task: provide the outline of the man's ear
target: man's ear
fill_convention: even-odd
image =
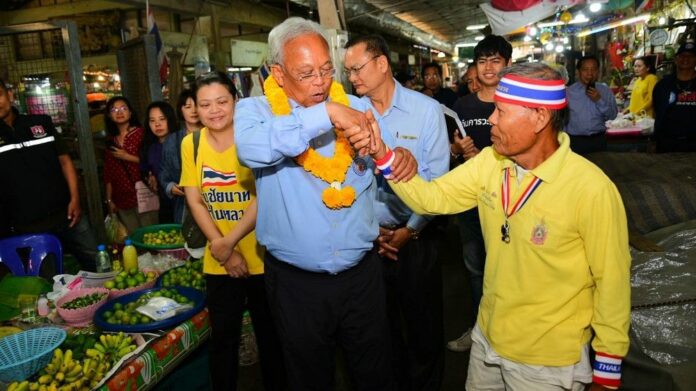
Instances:
[[[282,88],[284,84],[284,77],[285,75],[280,65],[279,64],[275,64],[271,66],[271,72],[278,85]]]
[[[385,55],[382,55],[376,59],[377,63],[378,63],[380,72],[384,72],[383,73],[387,71],[389,67],[389,61]]]
[[[548,126],[551,121],[551,111],[547,108],[542,107],[534,109],[536,118],[535,119],[535,133],[539,133]]]

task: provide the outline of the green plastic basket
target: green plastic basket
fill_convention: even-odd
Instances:
[[[22,381],[30,377],[48,364],[53,356],[53,351],[63,342],[66,337],[66,332],[62,329],[55,327],[43,327],[41,328],[31,329],[20,333],[11,335],[0,340],[0,380],[4,382]]]
[[[146,233],[154,233],[161,230],[168,231],[175,229],[181,232],[181,224],[159,224],[157,225],[153,225],[136,229],[130,237],[132,242],[136,247],[148,250],[162,250],[179,249],[184,248],[184,244],[161,244],[163,245],[147,244],[143,243],[143,238]]]

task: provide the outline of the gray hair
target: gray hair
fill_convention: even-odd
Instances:
[[[537,62],[533,63],[523,63],[515,64],[502,70],[498,76],[501,78],[509,74],[523,77],[531,79],[544,80],[565,80],[562,74],[555,68],[543,62]],[[562,109],[549,109],[551,116],[550,124],[554,131],[562,131],[566,126],[568,118],[568,110],[567,106]]]
[[[275,27],[271,30],[268,37],[269,53],[268,63],[273,64],[282,64],[283,60],[283,46],[289,41],[299,36],[307,34],[315,34],[320,36],[328,44],[328,40],[326,30],[320,25],[313,21],[298,17],[290,17]]]

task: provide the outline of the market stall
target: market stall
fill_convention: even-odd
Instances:
[[[210,336],[208,312],[205,306],[205,283],[202,272],[202,261],[189,261],[178,226],[163,225],[143,228],[131,235],[139,250],[134,264],[129,251],[136,251],[127,244],[122,253],[102,251],[109,267],[116,266],[116,270],[99,273],[81,272],[76,275],[56,275],[52,286],[40,277],[7,275],[0,283],[0,305],[17,311],[1,314],[6,320],[0,330],[0,388],[10,390],[50,390],[55,389],[86,390],[144,390],[153,387]]]

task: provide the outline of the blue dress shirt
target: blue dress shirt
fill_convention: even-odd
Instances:
[[[586,94],[586,86],[578,81],[567,88],[567,95],[569,111],[569,120],[566,128],[566,132],[571,135],[578,136],[587,136],[599,133],[604,133],[606,130],[605,122],[616,118],[618,112],[616,102],[613,94],[606,84],[600,83],[596,83],[595,87],[600,94],[600,99],[596,102],[592,101]]]
[[[362,98],[371,108],[381,129],[382,137],[386,145],[393,149],[397,147],[407,148],[414,156],[418,163],[418,174],[424,179],[429,181],[442,175],[449,170],[449,145],[445,120],[439,103],[433,99],[415,91],[404,88],[395,79],[395,88],[390,107],[380,116],[368,97]],[[421,231],[433,217],[423,216],[414,213],[396,196],[382,176],[377,176],[378,185],[375,209],[379,223],[384,226],[399,225],[405,224],[416,231]]]
[[[253,169],[256,180],[258,211],[256,230],[256,238],[273,256],[294,266],[313,272],[339,273],[356,265],[373,246],[373,242],[378,235],[378,224],[374,214],[375,180],[369,167],[370,159],[356,156],[348,171],[344,184],[353,187],[357,198],[351,207],[333,210],[326,207],[321,199],[322,191],[330,185],[307,172],[292,159],[311,146],[324,156],[334,155],[335,135],[324,103],[305,108],[290,100],[292,111],[290,115],[274,116],[265,97],[244,98],[237,104],[235,112],[235,141],[240,162]],[[353,96],[349,96],[351,107],[364,112],[368,107],[364,102]]]

